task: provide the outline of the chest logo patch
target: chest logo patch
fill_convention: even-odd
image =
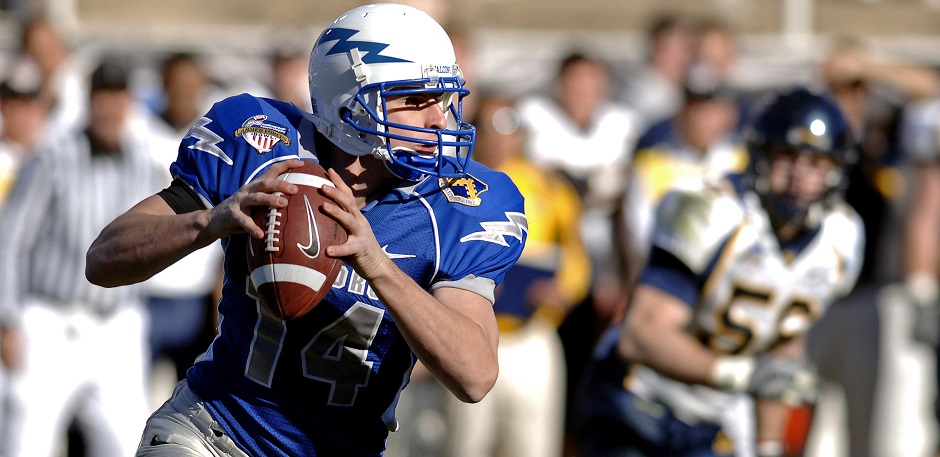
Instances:
[[[246,142],[261,154],[271,151],[278,143],[283,143],[289,147],[291,143],[291,139],[287,136],[288,128],[276,123],[268,121],[266,115],[255,115],[245,120],[242,126],[235,131],[234,135],[237,137],[241,136]]]
[[[439,178],[438,183],[447,200],[452,203],[456,203],[468,206],[479,206],[483,200],[479,196],[488,190],[488,185],[474,176],[467,174],[466,176],[458,178]]]

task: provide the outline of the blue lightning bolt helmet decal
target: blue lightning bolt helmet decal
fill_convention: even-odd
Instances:
[[[381,63],[411,62],[407,60],[389,56],[381,55],[381,52],[389,46],[390,44],[374,42],[349,40],[352,36],[358,33],[358,31],[344,28],[330,28],[322,34],[317,43],[318,46],[331,41],[338,41],[326,52],[326,56],[345,53],[355,48],[360,50],[362,62],[366,64]]]

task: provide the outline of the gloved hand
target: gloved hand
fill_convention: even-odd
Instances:
[[[749,381],[747,391],[758,398],[780,400],[790,405],[814,403],[817,397],[818,377],[815,367],[807,358],[787,358],[765,354],[756,358],[755,369]]]
[[[712,368],[712,379],[715,386],[721,389],[736,392],[746,392],[758,398],[779,400],[792,405],[816,402],[817,395],[817,376],[815,368],[806,358],[788,358],[767,354],[763,354],[755,357],[739,356],[725,356],[718,359]]]
[[[911,274],[904,282],[904,290],[907,297],[912,306],[912,335],[915,341],[934,347],[940,345],[940,290],[936,279],[929,273]]]

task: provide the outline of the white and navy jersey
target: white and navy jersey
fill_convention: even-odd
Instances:
[[[689,331],[716,354],[755,355],[763,353],[792,338],[805,334],[822,315],[833,300],[849,292],[857,279],[863,259],[864,233],[860,217],[841,200],[818,205],[810,214],[819,225],[788,243],[781,243],[775,236],[757,195],[747,192],[740,195],[729,185],[696,192],[679,191],[668,194],[658,206],[651,258],[639,281],[679,298],[694,311]],[[719,421],[721,411],[730,406],[732,396],[701,385],[689,385],[669,379],[646,367],[633,366],[627,385],[636,395],[664,403],[680,418],[691,423]]]
[[[226,277],[220,306],[219,335],[186,376],[191,387],[204,400],[208,409],[242,449],[253,455],[376,456],[382,453],[389,428],[395,428],[394,406],[409,377],[415,358],[392,318],[367,282],[346,264],[326,298],[306,316],[286,322],[269,316],[252,291],[246,264],[246,234],[224,239]],[[397,266],[424,288],[454,287],[470,290],[493,300],[493,290],[522,252],[527,228],[521,195],[508,177],[471,161],[466,177],[447,181],[431,178],[396,189],[362,209],[379,243]],[[314,127],[293,105],[243,94],[219,102],[191,129],[180,145],[178,160],[170,167],[174,177],[190,185],[208,206],[217,205],[277,161],[299,157],[315,161]]]

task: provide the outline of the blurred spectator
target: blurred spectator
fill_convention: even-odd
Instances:
[[[284,45],[275,51],[272,61],[272,69],[273,77],[271,86],[273,98],[292,103],[299,108],[307,112],[311,111],[311,102],[308,84],[308,70],[309,54],[307,50],[288,45]]]
[[[144,282],[150,321],[149,341],[154,371],[151,377],[151,398],[158,399],[155,407],[171,394],[176,383],[185,377],[185,373],[214,336],[215,320],[215,305],[221,285],[222,269],[222,250],[219,243],[196,251]],[[171,163],[175,160],[179,143],[193,124],[211,105],[213,84],[196,55],[185,53],[171,54],[163,62],[161,71],[164,99],[163,110],[149,120],[148,125],[135,127],[142,132],[147,130],[150,151],[157,165],[164,173],[163,187],[169,186],[172,179],[169,172]],[[159,368],[164,360],[173,367],[172,379],[162,379]]]
[[[166,125],[181,135],[190,128],[192,124],[207,108],[211,99],[211,89],[212,82],[202,67],[201,63],[196,55],[188,53],[179,53],[171,55],[165,59],[161,67],[161,77],[164,95],[164,105],[159,117],[164,121]]]
[[[739,112],[736,130],[741,131],[748,120],[751,101],[747,94],[742,93],[739,87],[739,77],[738,46],[736,32],[726,23],[716,20],[704,20],[699,24],[693,62],[687,73],[686,82],[697,78],[714,82],[732,90]]]
[[[682,87],[694,56],[694,49],[697,29],[695,22],[681,15],[667,14],[654,20],[647,34],[647,57],[638,70],[626,75],[626,83],[622,93],[617,99],[638,112],[643,128],[672,116],[678,111],[682,103]]]
[[[748,154],[742,138],[736,130],[739,118],[734,91],[719,81],[692,78],[685,85],[684,103],[678,114],[660,127],[644,134],[643,144],[634,152],[623,216],[624,230],[620,232],[625,272],[631,284],[645,263],[649,250],[655,209],[663,195],[676,188],[700,188],[703,183],[721,179],[730,173],[743,173],[748,163]]]
[[[2,119],[2,132],[0,132],[0,203],[4,202],[16,178],[18,171],[23,162],[31,156],[44,131],[48,107],[40,96],[42,78],[37,65],[32,59],[26,56],[22,56],[13,63],[0,85],[0,119]]]
[[[26,23],[22,28],[21,39],[22,50],[36,61],[42,75],[43,86],[41,92],[43,99],[52,107],[49,116],[50,128],[59,131],[84,126],[88,104],[86,75],[89,70],[85,59],[73,52],[65,42],[59,31],[52,22],[42,19],[36,19]]]
[[[537,95],[524,98],[519,102],[519,109],[527,135],[526,155],[536,165],[559,171],[570,179],[577,189],[585,210],[580,226],[597,272],[605,271],[604,266],[609,261],[611,232],[610,216],[616,199],[623,189],[623,178],[638,131],[638,125],[634,112],[611,102],[609,94],[609,75],[607,66],[600,60],[578,53],[572,53],[562,59],[550,95]]]
[[[495,386],[481,402],[472,405],[448,400],[450,457],[481,457],[485,456],[528,457],[560,456],[563,444],[566,372],[563,348],[556,330],[563,318],[587,293],[590,277],[589,258],[580,238],[578,225],[580,206],[578,195],[567,179],[555,172],[544,171],[526,160],[523,153],[524,136],[519,116],[510,100],[495,97],[479,99],[475,159],[487,166],[507,174],[519,188],[526,200],[526,214],[530,221],[527,244],[518,263],[508,271],[501,286],[497,290],[494,306],[500,331],[499,358],[500,374]]]
[[[4,365],[12,374],[11,436],[0,444],[7,457],[41,457],[54,455],[70,421],[75,418],[83,432],[89,456],[133,455],[147,414],[144,374],[147,361],[145,310],[137,287],[106,289],[90,285],[84,277],[85,252],[105,223],[163,185],[163,176],[154,164],[144,138],[136,137],[126,123],[132,102],[126,59],[106,59],[90,78],[89,111],[86,125],[63,133],[41,147],[24,167],[2,214],[8,229],[0,241],[0,296],[0,347]]]
[[[40,138],[47,113],[47,107],[40,97],[41,76],[34,62],[26,56],[22,56],[13,63],[0,82],[0,118],[3,122],[0,134],[0,206],[1,208],[18,176],[19,170],[23,163],[31,157]],[[7,418],[9,414],[10,399],[8,398],[9,382],[4,364],[0,362],[0,443],[7,441]],[[0,340],[0,352],[5,349]],[[4,355],[0,353],[0,360],[6,359]],[[2,455],[2,446],[0,446],[0,455]]]
[[[571,180],[578,192],[583,210],[579,223],[582,237],[591,259],[592,277],[590,295],[570,313],[559,328],[568,362],[567,399],[576,385],[583,366],[600,331],[608,325],[623,299],[623,281],[616,268],[613,215],[619,198],[623,191],[624,179],[639,127],[634,111],[611,102],[609,69],[603,61],[580,53],[572,53],[562,58],[549,94],[528,96],[519,100],[518,107],[526,134],[525,153],[532,163],[545,169],[556,170]]]
[[[702,20],[698,27],[695,51],[691,68],[704,67],[725,85],[732,86],[735,81],[738,62],[738,53],[735,32],[725,23],[715,20]]]

